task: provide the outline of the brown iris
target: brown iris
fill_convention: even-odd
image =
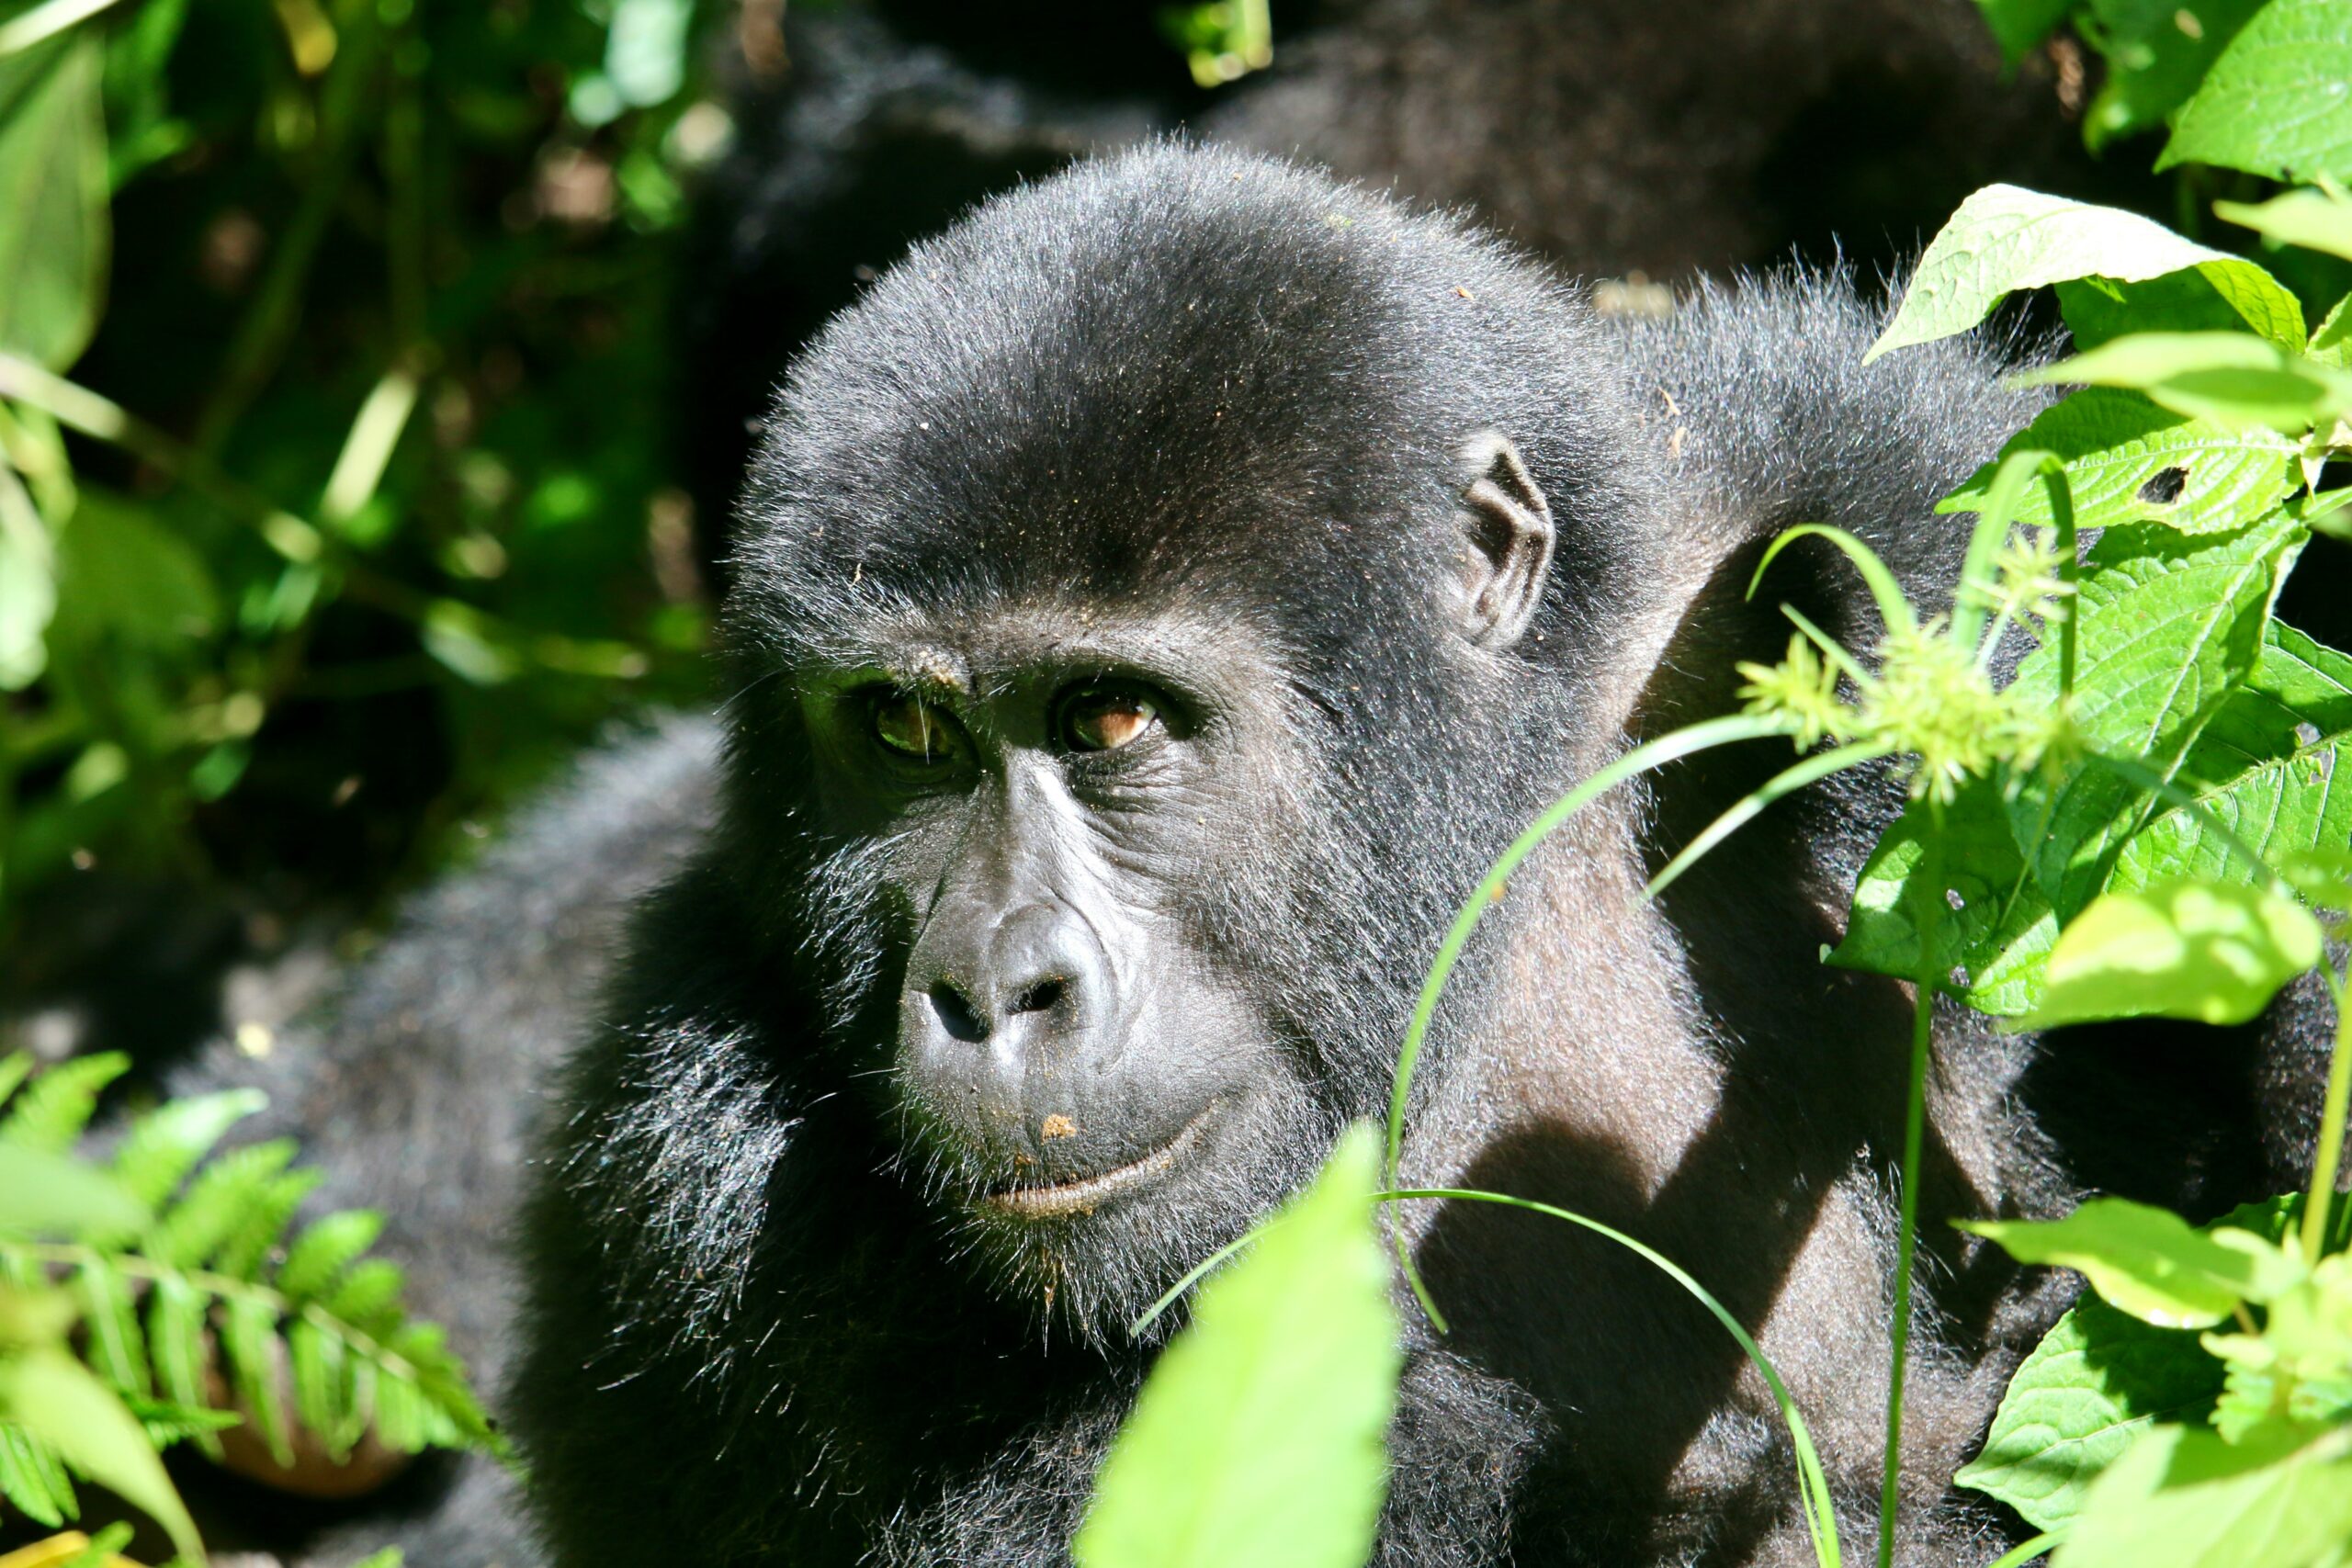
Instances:
[[[902,693],[889,693],[876,699],[872,712],[875,736],[887,748],[904,756],[930,762],[946,761],[961,754],[964,742],[960,728],[944,709],[919,697]]]
[[[1086,687],[1069,696],[1062,705],[1059,723],[1062,742],[1072,750],[1101,751],[1121,749],[1140,739],[1159,723],[1159,709],[1150,697],[1129,687]]]

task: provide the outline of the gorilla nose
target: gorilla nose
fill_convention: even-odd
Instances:
[[[1034,1027],[1025,1021],[1029,1015],[1076,1012],[1070,1002],[1070,982],[1062,976],[1046,976],[1016,989],[1001,1009],[990,1009],[975,1003],[956,982],[944,978],[932,986],[927,996],[939,1025],[951,1038],[969,1043],[986,1042],[1002,1027]],[[1051,1019],[1036,1021],[1050,1024]]]
[[[909,1021],[935,1039],[989,1047],[989,1054],[1008,1064],[1021,1061],[1045,1041],[1075,1035],[1102,1021],[1110,985],[1104,958],[1086,924],[1057,907],[1039,904],[999,922],[975,922],[961,942],[953,931],[934,931],[911,976],[908,999]]]

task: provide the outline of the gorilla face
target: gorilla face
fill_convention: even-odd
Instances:
[[[814,837],[830,849],[808,882],[833,915],[808,922],[827,944],[818,967],[854,980],[835,1033],[895,1130],[900,1163],[1001,1277],[1091,1325],[1182,1268],[1199,1240],[1243,1224],[1327,1140],[1271,1135],[1315,1126],[1318,1113],[1301,1018],[1219,950],[1215,910],[1193,892],[1248,869],[1229,863],[1251,840],[1232,827],[1306,759],[1276,674],[1253,649],[1181,623],[1008,608],[989,615],[919,616],[872,628],[860,656],[795,676]]]

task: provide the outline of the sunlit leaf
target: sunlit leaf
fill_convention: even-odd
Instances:
[[[2061,933],[2048,962],[2042,999],[2029,1021],[2038,1027],[2138,1016],[2166,1016],[2215,1024],[2242,1023],[2257,1015],[2281,986],[2317,964],[2324,942],[2320,926],[2308,910],[2290,899],[2242,884],[2206,879],[2159,882],[2133,893],[2109,893],[2090,904]]]
[[[2120,337],[2024,377],[2026,381],[2138,389],[2162,406],[2233,428],[2264,424],[2290,433],[2352,412],[2352,374],[2251,333],[2219,332],[2151,332]]]
[[[1102,1470],[1096,1498],[1073,1549],[1082,1568],[1356,1568],[1369,1555],[1385,1486],[1384,1440],[1401,1361],[1386,1260],[1374,1235],[1369,1201],[1375,1177],[1375,1141],[1368,1126],[1349,1132],[1313,1189],[1263,1232],[1251,1252],[1200,1289],[1192,1324],[1164,1351]]]
[[[2298,245],[2352,260],[2352,199],[2311,187],[2288,192],[2259,204],[2216,201],[2214,211],[2224,220],[2253,229],[2275,243]]]
[[[2249,1232],[2224,1230],[2203,1234],[2167,1210],[2114,1198],[2091,1199],[2057,1221],[1967,1221],[1961,1227],[1993,1239],[2019,1262],[2070,1268],[2083,1273],[2107,1303],[2158,1328],[2197,1328],[2221,1321],[2243,1301],[2266,1299],[2295,1282],[2299,1273],[2273,1244]]]
[[[2352,23],[2341,0],[2271,0],[2232,39],[2175,121],[2175,131],[2157,164],[2158,169],[2190,161],[2217,164],[2287,181],[2308,181],[2323,176],[2352,181]]]
[[[2091,0],[2085,29],[2105,58],[2108,68],[2104,84],[2083,115],[2086,138],[2095,149],[2118,137],[2159,128],[2196,88],[2213,59],[2264,0]]]
[[[29,1433],[54,1448],[71,1465],[150,1516],[168,1533],[175,1549],[192,1562],[201,1562],[204,1554],[192,1521],[136,1419],[118,1397],[89,1371],[61,1349],[39,1346],[0,1358],[0,1405]]]
[[[1997,184],[1970,196],[1931,243],[1912,277],[1894,319],[1866,357],[1966,331],[1978,323],[2008,293],[2078,278],[2147,279],[2195,267],[2257,330],[2277,336],[2300,347],[2303,341],[2302,313],[2293,296],[2257,265],[2185,240],[2148,219],[2116,209],[2091,205]]]
[[[2340,1561],[2345,1541],[2352,1536],[2352,1426],[2323,1429],[2280,1427],[2233,1446],[2210,1430],[2162,1425],[2147,1432],[2096,1482],[2055,1559],[2056,1568],[2311,1568]]]
[[[2090,1483],[2154,1423],[2201,1421],[2223,1388],[2222,1367],[2201,1348],[2195,1330],[2158,1328],[2087,1296],[2059,1320],[2012,1376],[1980,1455],[1955,1475],[1954,1481],[2007,1503],[2040,1530],[2062,1529],[2073,1522]]]

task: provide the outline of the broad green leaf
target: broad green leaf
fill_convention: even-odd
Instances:
[[[2059,282],[2054,289],[2061,314],[2079,353],[2120,337],[2146,332],[2239,332],[2250,327],[2260,336],[2290,348],[2302,347],[2304,325],[2300,305],[2291,295],[2226,295],[2205,272],[2191,268],[2144,280],[2122,281],[2096,276]]]
[[[2352,20],[2341,0],[2271,0],[2233,38],[2176,119],[2174,133],[2157,164],[2158,170],[2192,161],[2235,168],[2285,181],[2352,180]]]
[[[2020,378],[2030,383],[2089,385],[2137,389],[2165,408],[2235,428],[2260,423],[2290,433],[2352,412],[2352,374],[2250,333],[2221,332],[2140,333],[2113,340]]]
[[[219,597],[202,557],[184,539],[136,503],[93,487],[84,487],[71,525],[62,532],[58,543],[60,602],[51,639],[53,646],[81,649],[96,658],[107,658],[112,642],[144,648],[180,649],[212,633],[222,619]]]
[[[1993,1239],[2019,1262],[2070,1268],[2083,1273],[2102,1299],[2120,1311],[2160,1328],[2193,1328],[2210,1325],[2229,1315],[2242,1301],[2266,1299],[2294,1283],[2298,1270],[2275,1246],[2250,1233],[2229,1230],[2203,1234],[2169,1211],[2115,1198],[2086,1201],[2071,1214],[2057,1221],[1964,1221],[1959,1227]]]
[[[2274,621],[2267,629],[2264,653],[2245,684],[2217,712],[2184,761],[2178,781],[2192,793],[2203,815],[2180,807],[2163,810],[2124,845],[2110,880],[2110,891],[2130,891],[2168,879],[2194,876],[2245,880],[2244,859],[2207,822],[2214,818],[2274,866],[2284,866],[2299,854],[2352,843],[2352,789],[2337,789],[2334,776],[2352,741],[2352,660]]]
[[[2219,200],[2214,205],[2215,213],[2225,220],[2254,230],[2274,243],[2297,245],[2352,260],[2352,200],[2312,187],[2287,192],[2257,205]]]
[[[1939,505],[1938,512],[1981,512],[2000,462],[2015,450],[2052,451],[2065,466],[2077,527],[2086,530],[2142,522],[2161,522],[2188,534],[2226,532],[2246,526],[2272,510],[2294,487],[2298,445],[2266,428],[2233,430],[2160,408],[2138,391],[2093,386],[2074,393],[2043,412],[1961,488]],[[2045,485],[2027,485],[2014,520],[2020,524],[2045,527],[2054,522]]]
[[[107,265],[109,186],[100,96],[102,57],[97,39],[85,35],[0,60],[0,212],[7,216],[0,225],[0,349],[58,370],[76,360],[94,333],[103,303]]]
[[[2303,342],[2301,310],[2290,293],[2256,264],[2192,243],[2139,215],[1997,184],[1970,196],[1929,245],[1909,284],[1894,320],[1865,355],[1866,361],[1894,349],[1959,333],[1977,325],[2007,293],[2079,278],[2146,279],[2194,268],[2256,329],[2278,333],[2291,320],[2293,344]]]
[[[192,1521],[135,1417],[97,1377],[62,1350],[37,1346],[0,1359],[0,1407],[34,1437],[49,1444],[78,1470],[153,1517],[168,1534],[175,1549],[192,1562],[204,1562],[203,1550]]]
[[[2040,1530],[2064,1529],[2075,1519],[2088,1484],[2118,1458],[2139,1434],[2156,1422],[2200,1422],[2223,1388],[2222,1367],[2200,1347],[2195,1330],[2155,1328],[2092,1297],[2086,1297],[2062,1317],[2012,1376],[1980,1455],[1953,1478],[2009,1506]]]
[[[2115,138],[2155,129],[2189,96],[2218,53],[2263,0],[2092,0],[2083,29],[2107,61],[2107,80],[2084,113],[2085,138],[2095,151]]]
[[[2207,879],[2177,879],[2155,884],[2135,892],[2105,894],[2064,927],[2048,961],[2042,999],[2029,1021],[2041,1028],[2127,1017],[2165,1016],[2216,1024],[2238,1024],[2256,1016],[2280,987],[2318,964],[2324,939],[2317,919],[2295,901],[2251,886]]]
[[[2094,1484],[2055,1559],[2056,1568],[2311,1568],[2341,1562],[2344,1544],[2352,1535],[2352,1426],[2318,1430],[2282,1426],[2233,1447],[2209,1430],[2164,1425],[2149,1431]]]
[[[2280,513],[2234,535],[2190,536],[2153,525],[2110,527],[2089,553],[2075,606],[2080,644],[2075,692],[2075,726],[2091,752],[2130,760],[2166,781],[2178,771],[2189,747],[2254,664],[2278,582],[2304,536],[2300,524]],[[2073,915],[2100,889],[2123,839],[2138,825],[2143,797],[2139,788],[2094,759],[2020,791],[2007,807],[2010,827],[2041,888],[2062,918]],[[2057,649],[2045,646],[2023,660],[2014,683],[2027,694],[2057,700]]]
[[[2053,30],[2073,6],[2075,0],[1976,0],[1986,23],[1999,43],[2007,64],[2014,65]]]
[[[77,1238],[91,1234],[120,1235],[134,1232],[147,1222],[148,1208],[114,1179],[66,1156],[0,1141],[0,1230]]]
[[[2028,1012],[2040,995],[2041,967],[2057,931],[2048,900],[2028,872],[2012,835],[1998,778],[1969,782],[1942,813],[1942,877],[1934,906],[1949,912],[1941,924],[1949,961],[1965,977],[1959,993],[1974,1008],[1999,1017]],[[1920,959],[1910,883],[1921,871],[1933,813],[1928,802],[1915,800],[1881,838],[1858,878],[1845,937],[1827,961],[1839,966],[1903,977],[1917,976]]]
[[[2309,357],[2336,368],[2352,370],[2352,295],[2338,301],[2314,331],[2306,352]]]
[[[1081,1568],[1354,1568],[1369,1556],[1386,1482],[1383,1441],[1401,1363],[1386,1260],[1374,1235],[1369,1201],[1376,1177],[1375,1138],[1361,1125],[1345,1135],[1315,1186],[1262,1233],[1250,1254],[1200,1289],[1192,1324],[1163,1352],[1101,1472],[1096,1496],[1073,1548]]]

